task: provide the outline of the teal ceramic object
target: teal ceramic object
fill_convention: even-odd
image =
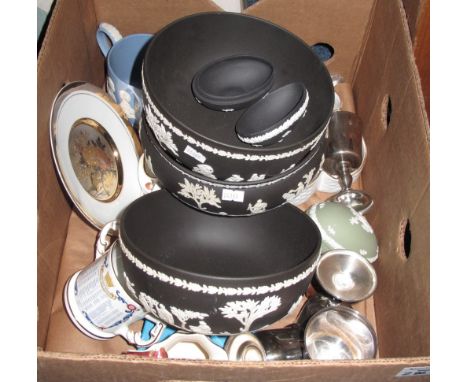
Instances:
[[[377,240],[372,228],[364,216],[349,207],[339,203],[327,201],[313,206],[306,212],[319,227],[322,237],[322,242],[321,253],[334,249],[346,249],[354,251],[362,255],[370,262],[374,262],[378,257],[378,245]]]

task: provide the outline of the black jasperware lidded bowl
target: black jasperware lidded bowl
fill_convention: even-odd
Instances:
[[[166,323],[191,332],[206,334],[232,334],[256,330],[272,324],[292,311],[300,300],[312,278],[319,255],[321,240],[320,232],[314,222],[302,211],[291,205],[286,205],[266,213],[249,217],[228,217],[205,214],[181,203],[166,191],[162,190],[141,197],[126,208],[120,219],[120,234],[119,241],[123,251],[123,267],[129,288],[148,312]]]
[[[165,151],[190,170],[201,164],[211,167],[213,176],[219,180],[238,179],[245,182],[277,176],[280,171],[298,163],[318,144],[325,139],[324,134],[334,105],[334,91],[331,77],[327,69],[306,43],[288,31],[270,22],[251,16],[228,12],[195,14],[175,21],[158,32],[147,47],[142,71],[144,104],[147,122],[156,132],[156,137]],[[266,146],[257,147],[240,139],[236,132],[236,124],[247,109],[237,109],[228,113],[210,109],[198,101],[192,90],[192,81],[203,68],[226,58],[240,56],[255,57],[271,64],[273,71],[272,83],[266,82],[269,94],[291,83],[302,83],[307,91],[306,103],[289,134]]]
[[[145,156],[146,167],[158,178],[160,185],[182,201],[198,209],[212,214],[238,216],[244,216],[262,213],[289,202],[293,204],[312,188],[314,187],[320,173],[320,168],[324,160],[325,142],[321,142],[297,165],[290,169],[283,169],[277,176],[252,182],[230,182],[213,179],[210,167],[202,164],[197,166],[198,172],[189,170],[175,160],[164,151],[159,144],[152,129],[148,126],[143,118],[140,122],[140,137]]]

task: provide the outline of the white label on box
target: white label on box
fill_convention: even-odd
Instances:
[[[193,148],[191,146],[187,145],[184,150],[184,154],[185,153],[198,161],[205,164],[206,158],[204,155],[197,151]]]
[[[229,201],[241,202],[241,204],[244,200],[244,196],[245,192],[243,191],[235,190],[223,189],[222,194],[222,200]]]
[[[430,367],[428,366],[423,366],[419,367],[408,367],[401,370],[396,376],[397,377],[421,376],[430,375]]]

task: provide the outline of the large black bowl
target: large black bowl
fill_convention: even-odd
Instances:
[[[301,161],[312,147],[324,138],[323,133],[329,120],[334,105],[334,91],[332,81],[327,69],[306,43],[288,31],[270,22],[250,16],[226,12],[196,14],[175,21],[158,32],[147,47],[142,71],[144,100],[147,122],[159,133],[155,135],[168,153],[190,169],[200,164],[210,165],[217,180],[227,180],[234,176],[249,182],[255,173],[269,178],[278,174],[281,170]],[[192,91],[192,79],[203,67],[224,57],[245,55],[257,57],[270,63],[274,71],[271,92],[287,84],[297,82],[303,83],[308,93],[307,106],[304,116],[297,121],[293,131],[280,142],[259,148],[241,141],[236,134],[235,125],[246,109],[237,110],[227,113],[210,109],[197,102]]]
[[[143,119],[141,120],[140,135],[141,142],[145,155],[146,165],[159,180],[162,186],[182,201],[198,209],[214,214],[241,216],[256,214],[275,208],[287,202],[294,203],[295,199],[312,187],[319,174],[321,165],[324,159],[325,142],[321,142],[297,165],[291,169],[283,169],[281,174],[273,177],[252,182],[237,182],[219,181],[210,177],[212,169],[208,166],[200,164],[194,169],[200,172],[191,171],[176,161],[163,150],[154,136],[153,132]],[[204,171],[204,175],[198,173]]]
[[[255,330],[271,324],[285,316],[305,292],[315,270],[321,244],[320,232],[314,222],[302,211],[289,204],[263,214],[247,217],[228,217],[205,214],[181,203],[166,191],[162,190],[141,197],[126,208],[120,219],[120,244],[123,250],[123,265],[129,288],[148,311],[166,323],[188,331],[206,334],[231,334]]]

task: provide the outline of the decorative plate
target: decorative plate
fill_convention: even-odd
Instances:
[[[122,210],[134,200],[143,194],[139,179],[138,169],[141,146],[134,132],[119,106],[115,104],[103,90],[91,84],[83,82],[73,82],[64,86],[57,95],[53,104],[50,121],[50,135],[53,158],[61,180],[74,205],[91,224],[100,229],[108,222],[116,219]]]

